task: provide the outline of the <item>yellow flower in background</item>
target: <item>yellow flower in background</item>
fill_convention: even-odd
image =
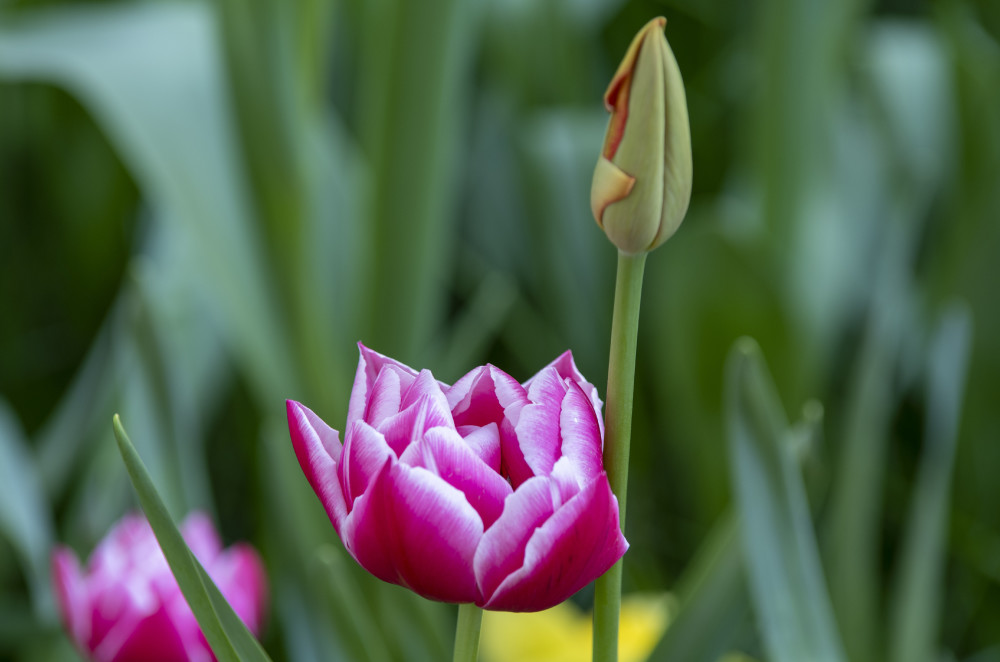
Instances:
[[[518,613],[487,611],[484,616],[480,648],[483,662],[583,662],[591,660],[592,620],[589,613],[585,613],[571,603],[566,602],[548,610],[534,613]],[[635,595],[623,598],[620,619],[619,662],[642,662],[646,660],[665,631],[674,610],[674,599],[668,594]]]

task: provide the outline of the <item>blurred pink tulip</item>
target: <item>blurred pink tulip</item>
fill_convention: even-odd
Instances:
[[[69,634],[81,652],[95,662],[210,662],[215,658],[177,584],[148,522],[142,515],[130,514],[119,521],[92,554],[84,573],[75,554],[67,548],[58,548],[53,555],[53,572],[57,601]],[[251,546],[240,544],[224,550],[209,518],[198,512],[187,517],[181,528],[185,540],[236,612],[253,633],[260,631],[266,597],[266,578],[261,560]]]
[[[347,549],[361,565],[378,578],[409,588],[424,597],[448,602],[473,603],[491,610],[538,611],[560,603],[604,572],[624,554],[628,545],[619,529],[618,506],[603,469],[601,404],[595,388],[579,373],[568,351],[523,385],[494,366],[477,367],[451,386],[436,381],[428,370],[419,372],[363,346],[349,405],[345,441],[309,409],[291,400],[287,404],[290,433],[301,466]]]

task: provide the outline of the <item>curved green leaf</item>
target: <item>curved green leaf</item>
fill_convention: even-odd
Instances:
[[[219,662],[269,662],[269,658],[262,648],[233,610],[187,545],[158,494],[146,468],[116,415],[114,419],[114,430],[119,449],[140,503],[182,592]]]
[[[758,346],[752,339],[744,338],[736,343],[727,362],[727,419],[733,487],[742,529],[742,542],[749,581],[751,600],[769,659],[779,662],[841,662],[844,657],[834,622],[817,550],[806,494],[790,442],[792,433]]]
[[[738,525],[731,512],[722,516],[696,554],[678,583],[676,591],[679,602],[679,609],[663,637],[649,657],[649,662],[715,662],[734,645],[734,634],[749,613],[749,601],[744,580],[744,564],[738,538]]]
[[[893,591],[889,643],[889,659],[895,662],[928,662],[937,659],[939,623],[942,606],[942,585],[947,542],[950,489],[971,345],[972,325],[969,310],[956,306],[944,313],[931,340],[926,377],[926,414],[924,447],[920,460],[896,583]]]
[[[199,253],[192,267],[198,270],[207,292],[211,293],[237,349],[260,389],[281,395],[294,381],[275,294],[267,276],[269,269],[256,227],[233,127],[234,119],[222,63],[216,19],[211,7],[203,3],[159,3],[155,2],[61,7],[24,13],[0,26],[0,77],[12,80],[47,82],[67,89],[88,109],[120,155],[152,204],[184,229]]]
[[[54,618],[55,614],[49,577],[48,557],[53,539],[50,510],[35,463],[32,458],[16,417],[4,400],[0,399],[0,536],[8,539],[22,558],[31,589],[31,593],[37,615]]]

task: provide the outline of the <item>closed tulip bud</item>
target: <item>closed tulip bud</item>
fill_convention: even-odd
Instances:
[[[612,113],[601,154],[594,173],[591,197],[591,207],[596,220],[610,239],[625,254],[637,254],[647,252],[657,247],[674,233],[683,219],[689,204],[692,182],[692,160],[689,122],[683,83],[677,63],[663,33],[666,20],[660,17],[651,21],[636,35],[605,93],[605,107]]]

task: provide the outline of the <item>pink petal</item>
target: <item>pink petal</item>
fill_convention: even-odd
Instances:
[[[514,425],[510,419],[505,418],[500,427],[501,463],[501,473],[509,479],[515,490],[535,475],[528,464],[522,452]]]
[[[454,423],[444,395],[436,385],[433,390],[425,393],[416,401],[410,404],[398,414],[386,420],[377,428],[384,436],[389,446],[398,457],[410,444],[422,437],[425,431],[433,427],[447,427],[454,429]]]
[[[482,461],[457,433],[446,428],[429,429],[420,445],[427,456],[426,468],[463,493],[466,499],[481,517],[484,529],[490,527],[500,515],[504,506],[504,501],[513,491],[511,485],[497,472]],[[495,438],[497,432],[495,424],[491,424],[482,431],[492,431]]]
[[[355,422],[345,444],[341,463],[337,469],[348,511],[352,508],[355,500],[369,488],[375,476],[390,458],[394,455],[382,434],[363,421],[359,420]]]
[[[393,555],[402,584],[427,598],[449,602],[474,602],[480,598],[472,568],[473,556],[483,534],[482,520],[461,492],[424,469],[397,464],[390,472],[390,489],[385,496],[391,500],[394,513]]]
[[[175,659],[186,660],[190,662],[216,662],[210,646],[190,608],[184,599],[182,594],[178,592],[165,604],[164,608],[179,637],[181,651]]]
[[[502,421],[504,413],[503,408],[498,400],[492,374],[489,367],[478,367],[463,377],[447,391],[448,400],[457,426],[484,426],[490,423],[498,424]]]
[[[141,546],[150,552],[155,552],[159,550],[149,524],[142,516],[135,513],[129,513],[121,518],[98,545],[92,554],[88,563],[88,576],[106,567],[115,570],[128,563],[128,550]]]
[[[422,370],[415,381],[404,391],[400,409],[404,409],[417,403],[422,399],[430,399],[434,404],[434,409],[443,412],[447,412],[447,419],[452,421],[451,410],[441,384],[435,380],[430,370]]]
[[[479,382],[483,374],[489,370],[485,366],[480,366],[473,369],[464,375],[451,386],[447,388],[443,389],[449,402],[449,406],[456,415],[465,408],[459,406],[463,401],[468,399],[471,392],[477,389]],[[492,384],[491,380],[486,389],[492,389]]]
[[[402,375],[399,369],[394,366],[388,366],[380,372],[370,387],[362,421],[363,420],[375,428],[386,419],[400,412],[403,391],[402,382]]]
[[[71,637],[78,646],[85,647],[90,637],[90,612],[91,608],[85,583],[77,556],[67,547],[56,547],[52,557],[52,575],[57,605]]]
[[[290,435],[299,463],[307,479],[323,505],[335,529],[340,534],[342,523],[347,513],[347,507],[336,467],[342,451],[338,433],[330,428],[307,408],[296,402],[289,400],[286,404]]]
[[[561,455],[570,461],[573,472],[577,477],[578,486],[582,487],[604,471],[602,451],[603,441],[595,412],[588,398],[577,384],[568,381],[568,390],[562,402],[560,418]]]
[[[174,662],[182,660],[209,662],[213,659],[207,646],[199,642],[200,631],[194,618],[181,596],[182,608],[186,608],[187,615],[176,621],[171,611],[161,605],[151,614],[138,614],[131,612],[125,617],[118,620],[101,643],[93,650],[93,659],[98,662]],[[183,636],[177,629],[179,623],[185,628],[187,637]],[[193,622],[193,627],[186,620]]]
[[[542,370],[524,385],[527,392],[527,396],[531,403],[538,404],[548,407],[558,407],[561,403],[566,391],[564,379],[555,369],[550,367]]]
[[[548,479],[535,476],[519,486],[505,502],[501,516],[484,534],[474,559],[474,570],[484,601],[488,599],[509,575],[522,567],[525,547],[535,529],[543,525],[554,511]]]
[[[359,362],[349,403],[346,430],[350,428],[354,421],[363,418],[369,398],[370,389],[382,369],[387,366],[393,366],[401,377],[401,388],[408,388],[417,374],[413,369],[401,363],[367,348],[359,342]]]
[[[252,633],[260,635],[268,592],[266,573],[260,557],[253,548],[245,544],[237,544],[224,551],[207,570],[230,605]]]
[[[362,567],[378,578],[391,583],[400,583],[390,552],[391,538],[389,530],[392,524],[392,513],[387,499],[380,494],[387,489],[389,471],[395,460],[394,456],[389,456],[370,483],[370,489],[355,500],[353,508],[344,521],[344,527],[340,534],[346,548]]]
[[[447,391],[448,399],[452,406],[456,425],[464,427],[481,426],[493,421],[499,425],[501,444],[500,454],[502,462],[498,464],[491,456],[481,455],[492,466],[499,469],[516,487],[533,475],[517,442],[515,426],[524,407],[530,403],[524,390],[510,375],[492,365],[472,370]],[[473,440],[468,441],[473,446]]]
[[[624,554],[628,546],[619,528],[617,501],[611,491],[605,475],[597,477],[579,494],[561,507],[540,527],[534,531],[525,549],[523,566],[508,576],[493,593],[484,592],[486,609],[513,611],[536,611],[549,608],[565,600],[606,571]]]
[[[553,503],[558,507],[575,497],[589,481],[582,481],[578,471],[570,459],[564,456],[556,462],[549,477],[553,491]]]
[[[530,403],[526,389],[507,373],[494,366],[488,365],[494,386],[497,399],[504,411],[504,416],[515,424],[519,421],[519,412]]]
[[[498,426],[492,423],[483,427],[469,426],[460,427],[457,431],[464,440],[466,445],[488,466],[499,474],[501,470],[501,449]]]
[[[532,403],[521,410],[519,418],[514,428],[517,446],[533,475],[548,475],[560,454],[561,446],[560,419],[562,402],[568,388],[553,368],[537,374],[528,391],[528,396]],[[505,447],[502,451],[506,454],[509,448]]]
[[[185,519],[180,528],[183,537],[188,546],[202,564],[208,566],[222,551],[222,543],[211,520],[204,512],[192,512]]]
[[[379,474],[368,493],[358,499],[350,518],[357,520],[352,525],[352,554],[367,569],[381,579],[407,587],[427,598],[449,602],[474,602],[480,598],[472,570],[472,560],[483,531],[481,519],[460,491],[425,469],[410,467],[400,463],[391,463]]]
[[[604,430],[603,416],[601,415],[602,403],[595,386],[588,381],[579,371],[573,359],[571,351],[567,350],[542,370],[540,373],[549,368],[554,368],[562,379],[569,379],[577,384],[583,391],[593,406],[603,438]],[[525,388],[529,388],[536,376],[524,383]]]

